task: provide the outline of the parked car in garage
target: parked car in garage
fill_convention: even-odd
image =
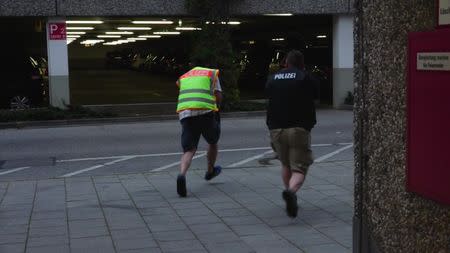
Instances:
[[[46,58],[41,56],[21,56],[23,57],[13,56],[4,63],[2,68],[0,68],[0,108],[5,109],[26,109],[32,107],[48,106],[48,73],[47,68],[48,66]]]
[[[105,65],[107,69],[115,69],[126,68],[130,68],[132,63],[133,57],[134,55],[128,50],[123,50],[119,51],[112,51],[107,53],[106,56],[105,61]]]
[[[145,70],[145,65],[148,60],[149,62],[149,60],[151,56],[150,54],[140,53],[135,53],[132,58],[131,65],[131,69],[139,71],[141,71]]]

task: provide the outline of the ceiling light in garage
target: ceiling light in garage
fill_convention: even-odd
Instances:
[[[318,35],[317,38],[324,39],[322,38],[327,38],[327,36],[325,35]]]
[[[139,35],[141,36],[137,36],[140,38],[161,38],[161,35]]]
[[[110,42],[103,43],[105,46],[105,44],[112,45],[117,45],[122,44],[117,41],[112,41]]]
[[[86,34],[86,32],[78,31],[69,31],[65,33],[68,35],[82,35]]]
[[[175,23],[173,21],[165,20],[161,20],[159,21],[132,21],[133,24],[171,24]]]
[[[119,35],[99,35],[96,37],[101,38],[121,38],[121,36]]]
[[[70,38],[80,38],[80,35],[68,35],[65,37]]]
[[[242,23],[238,21],[228,21],[230,22],[221,21],[220,24],[226,25],[224,24],[233,25],[239,25]],[[215,24],[215,22],[206,21],[205,24]]]
[[[159,35],[178,35],[181,33],[179,32],[174,32],[166,31],[162,31],[160,32],[154,32],[154,34]]]
[[[80,44],[87,45],[94,45],[98,43],[104,42],[104,40],[85,40],[81,42],[80,43]]]
[[[153,28],[147,27],[119,27],[116,29],[121,30],[150,30]]]
[[[131,41],[135,42],[137,40],[142,40],[140,39],[147,40],[144,38],[133,38],[131,37],[126,39],[129,41]]]
[[[72,20],[68,21],[70,20],[66,21],[66,24],[102,24],[105,22],[101,21],[88,21]]]
[[[291,13],[273,13],[269,14],[262,14],[265,16],[293,16],[293,14]]]
[[[272,41],[283,41],[286,39],[284,38],[273,38]]]
[[[202,30],[201,28],[191,27],[178,27],[174,28],[177,30],[184,31],[182,30],[187,31]]]
[[[121,35],[129,35],[134,34],[133,32],[125,31],[116,31],[112,32],[106,32],[106,34]]]
[[[70,30],[92,30],[95,28],[93,27],[68,27],[65,29]]]

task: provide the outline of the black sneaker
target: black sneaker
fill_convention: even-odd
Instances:
[[[284,190],[282,194],[282,196],[284,200],[286,203],[286,211],[288,216],[293,218],[297,217],[298,210],[297,197],[295,193],[289,190]]]
[[[186,186],[186,180],[185,176],[182,175],[178,175],[177,180],[177,193],[178,193],[180,197],[186,197],[187,193]]]
[[[204,178],[208,181],[217,176],[221,173],[222,168],[220,166],[216,166],[213,168],[213,172],[210,173],[207,171]]]

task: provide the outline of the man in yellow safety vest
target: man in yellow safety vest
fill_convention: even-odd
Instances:
[[[208,144],[207,157],[207,171],[205,175],[205,180],[210,180],[220,174],[221,170],[221,166],[215,166],[215,163],[218,151],[218,142],[220,135],[220,120],[218,112],[222,97],[222,91],[219,79],[219,70],[200,67],[195,67],[180,77],[177,82],[179,89],[179,93],[177,110],[182,128],[181,142],[184,153],[181,158],[180,173],[177,178],[177,192],[180,197],[186,197],[187,193],[186,186],[186,173],[196,152],[201,134]]]

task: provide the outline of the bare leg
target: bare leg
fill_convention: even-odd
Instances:
[[[295,193],[300,189],[305,179],[305,175],[301,173],[297,172],[292,172],[292,174],[289,183],[289,190]]]
[[[189,168],[190,167],[193,156],[195,155],[196,149],[195,149],[188,151],[183,154],[181,158],[181,161],[180,174],[184,176],[186,175],[187,171]]]
[[[297,217],[298,212],[298,208],[296,192],[299,190],[302,185],[305,178],[304,174],[294,171],[290,171],[290,178],[287,183],[288,185],[287,189],[283,191],[282,196],[284,200],[286,203],[286,211],[288,215],[288,216],[293,218]],[[286,168],[287,167],[283,166],[283,180],[287,180],[288,179],[287,175]],[[286,186],[286,181],[285,184]]]
[[[209,144],[207,154],[207,163],[208,168],[207,168],[209,173],[212,173],[213,171],[214,166],[216,161],[218,150],[218,145],[216,144]]]
[[[286,167],[287,166],[282,166],[282,177],[285,188],[285,189],[289,189],[289,185],[292,174],[290,168]]]

